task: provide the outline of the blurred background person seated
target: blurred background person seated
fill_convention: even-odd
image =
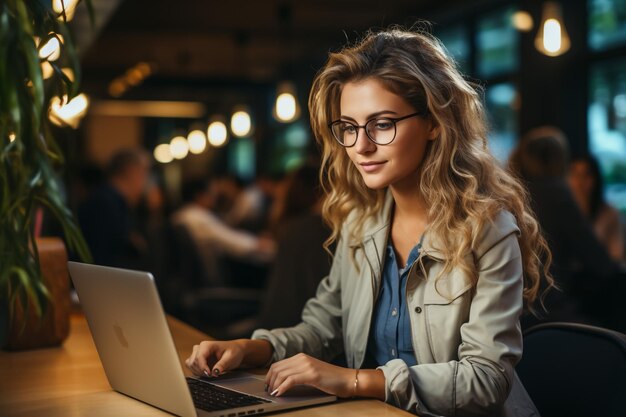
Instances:
[[[589,223],[577,205],[566,181],[569,154],[567,140],[559,129],[552,127],[540,127],[530,131],[521,139],[510,160],[510,168],[519,175],[526,184],[533,209],[552,252],[553,258],[552,274],[560,290],[551,290],[544,299],[547,312],[537,305],[539,319],[527,313],[522,319],[522,326],[526,328],[541,321],[572,321],[614,327],[622,327],[625,319],[617,314],[620,303],[614,295],[619,284],[618,265],[612,261],[606,250],[596,237]]]
[[[624,262],[624,233],[623,226],[620,221],[619,212],[605,201],[603,181],[598,162],[592,155],[583,155],[572,159],[569,166],[568,182],[576,202],[584,215],[592,225],[597,238],[606,248],[613,259],[618,262]]]
[[[258,316],[233,324],[223,336],[227,338],[249,337],[255,328],[277,328],[294,326],[300,322],[303,308],[306,302],[315,295],[319,282],[329,273],[332,260],[330,255],[322,246],[331,234],[321,215],[321,210],[323,194],[319,182],[319,165],[312,160],[289,174],[281,187],[277,191],[275,204],[272,211],[271,229],[276,237],[278,248],[277,254],[269,274],[267,286]]]
[[[176,227],[181,227],[186,230],[193,242],[207,270],[209,276],[222,273],[215,263],[219,261],[219,257],[228,256],[252,263],[268,263],[273,260],[276,250],[276,246],[273,240],[266,237],[258,237],[245,231],[232,228],[212,212],[215,201],[215,196],[210,181],[203,179],[188,181],[183,187],[183,195],[184,205],[172,215],[172,224]]]
[[[93,256],[94,263],[102,265],[140,269],[145,269],[144,261],[147,246],[145,240],[134,226],[133,211],[142,199],[148,179],[150,166],[150,160],[144,151],[135,149],[120,151],[111,158],[106,168],[106,182],[94,190],[78,208],[78,216],[80,225],[87,243]]]
[[[331,257],[322,246],[331,234],[321,215],[322,192],[319,182],[319,166],[314,163],[308,163],[290,174],[277,201],[273,222],[278,245],[278,252],[268,282],[266,297],[263,303],[257,327],[272,328],[293,326],[301,321],[301,314],[305,303],[314,296],[319,283],[330,271]]]
[[[237,195],[230,211],[226,216],[226,221],[233,227],[247,230],[254,233],[261,233],[266,232],[269,225],[269,219],[275,200],[276,191],[279,187],[280,179],[272,177],[267,174],[262,174],[244,188]]]

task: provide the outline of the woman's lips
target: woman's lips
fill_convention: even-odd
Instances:
[[[364,162],[360,163],[360,165],[365,172],[369,173],[374,172],[380,169],[386,162],[387,161],[382,161],[378,162]]]

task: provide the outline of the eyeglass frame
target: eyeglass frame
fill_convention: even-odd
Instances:
[[[340,119],[335,120],[329,123],[328,127],[334,139],[343,147],[348,148],[355,146],[358,140],[358,133],[361,128],[363,128],[368,139],[375,144],[381,146],[386,146],[391,144],[395,139],[397,135],[397,123],[408,118],[418,116],[423,116],[429,113],[426,109],[422,111],[416,112],[402,117],[396,118],[387,117],[385,116],[377,117],[367,120],[365,124],[361,125],[348,121]],[[389,142],[382,144],[375,141],[370,135],[367,129],[368,124],[373,121],[379,120],[384,119],[393,123],[394,129],[394,136]],[[340,122],[347,123],[353,126],[357,131],[354,143],[350,145],[346,145],[339,140],[333,131],[332,126]]]

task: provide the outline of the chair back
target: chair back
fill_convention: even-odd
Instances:
[[[601,416],[605,417],[626,416],[626,405],[623,400],[626,395],[626,335],[608,329],[575,323],[545,323],[533,327],[525,332],[523,357],[517,367],[518,374],[526,389],[543,417],[564,416]]]
[[[187,289],[224,286],[226,280],[224,274],[225,273],[221,267],[219,254],[212,248],[206,247],[201,250],[193,239],[188,229],[183,225],[173,225],[173,234],[176,246],[178,268]]]

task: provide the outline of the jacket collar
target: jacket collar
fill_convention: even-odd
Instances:
[[[363,247],[364,252],[372,266],[376,266],[375,270],[382,271],[385,259],[386,247],[387,247],[391,223],[391,217],[395,203],[391,191],[387,190],[382,210],[376,215],[366,221],[363,230],[363,241],[351,246],[356,247]],[[426,256],[439,261],[444,261],[445,258],[441,250],[437,249],[438,245],[437,238],[426,230],[422,242],[421,252],[422,256]]]

